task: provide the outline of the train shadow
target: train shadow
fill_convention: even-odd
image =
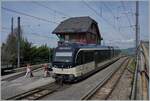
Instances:
[[[80,77],[75,80],[70,82],[66,81],[65,81],[62,83],[69,84],[73,84],[81,82],[88,79],[90,77],[101,71],[105,69],[110,65],[113,63],[110,63],[105,66],[94,71],[85,75]]]
[[[106,68],[107,67],[100,69],[94,72],[84,76],[85,77],[80,77],[76,79],[73,81],[63,81],[62,83],[69,85],[71,84],[75,84],[83,81],[86,80],[93,75]]]
[[[6,70],[2,72],[1,71],[1,76],[8,75],[16,72],[13,70]]]

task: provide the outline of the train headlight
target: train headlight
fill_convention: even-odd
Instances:
[[[73,79],[75,77],[73,76],[75,75],[71,74],[70,73],[69,78]]]
[[[54,68],[57,68],[56,64],[55,66],[54,64]]]

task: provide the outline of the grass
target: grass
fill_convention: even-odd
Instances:
[[[136,65],[136,61],[134,57],[132,61],[130,64],[128,70],[129,68],[131,72],[132,70],[133,74],[131,84],[132,86],[134,81],[134,76]]]
[[[130,64],[129,67],[129,69],[133,72],[134,72],[136,67],[136,64],[135,57]]]

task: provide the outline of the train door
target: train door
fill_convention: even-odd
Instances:
[[[96,69],[98,64],[98,60],[99,54],[98,56],[98,51],[94,51],[94,61],[95,67]]]
[[[82,51],[81,50],[78,54],[76,61],[76,63],[79,67],[78,72],[79,70],[82,76],[84,69],[84,52]]]
[[[83,63],[83,54],[81,50],[77,55],[76,64],[77,65],[82,65]]]
[[[86,70],[86,66],[85,65],[86,61],[85,57],[85,53],[86,52],[82,51],[82,62],[83,60],[82,69],[82,73],[84,74]]]

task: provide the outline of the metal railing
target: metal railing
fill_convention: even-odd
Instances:
[[[139,47],[140,47],[140,52],[139,50],[140,55],[139,53],[136,66],[134,77],[134,80],[131,93],[131,100],[148,100],[149,98],[149,76],[147,72],[148,72],[147,68],[149,68],[148,61],[149,61],[147,57],[148,53],[144,53],[147,52],[144,47],[145,47],[142,42]]]

